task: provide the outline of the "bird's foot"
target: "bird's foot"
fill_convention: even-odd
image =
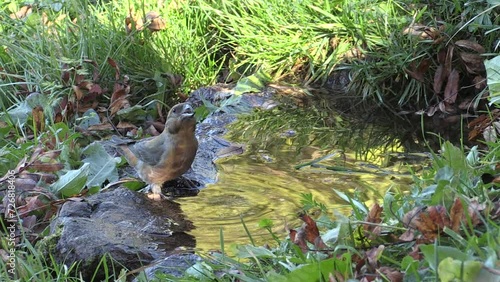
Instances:
[[[161,201],[163,199],[170,199],[161,193],[159,194],[154,193],[150,193],[146,196],[150,199],[156,201]]]
[[[151,191],[151,192],[153,192],[148,194],[148,198],[153,199],[151,200],[159,201],[163,199],[170,199],[162,193],[161,189],[161,185],[153,184],[150,185]]]

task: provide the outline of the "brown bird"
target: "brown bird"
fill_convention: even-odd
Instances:
[[[155,200],[159,200],[162,195],[161,188],[164,182],[174,179],[182,175],[191,167],[197,151],[198,143],[194,133],[196,124],[193,108],[188,103],[180,103],[171,108],[168,114],[164,130],[160,135],[138,141],[126,140],[113,136],[111,142],[118,146],[122,151],[129,164],[135,168],[140,178],[149,184]]]

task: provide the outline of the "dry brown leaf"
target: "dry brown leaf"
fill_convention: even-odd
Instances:
[[[37,106],[32,109],[32,115],[35,128],[36,132],[40,132],[44,131],[45,125],[45,119],[43,109],[41,106]]]
[[[76,100],[78,101],[82,100],[83,96],[84,98],[84,94],[83,92],[80,88],[79,86],[75,85],[72,86],[74,93],[75,91]]]
[[[97,95],[101,95],[103,93],[103,89],[101,88],[99,84],[92,84],[92,85],[89,90],[89,93],[96,93]]]
[[[107,63],[112,67],[115,69],[115,80],[117,81],[119,80],[121,75],[119,66],[118,65],[112,58],[108,57],[107,59]],[[113,90],[116,91],[116,89]]]
[[[478,199],[473,199],[469,204],[467,210],[467,212],[470,218],[473,225],[474,226],[475,226],[481,223],[481,219],[480,213],[485,210],[486,206],[484,203],[480,203],[476,200]]]
[[[443,227],[449,227],[450,225],[450,220],[447,214],[447,209],[443,206],[440,205],[436,206],[432,206],[428,207],[427,212],[429,216],[429,217],[433,223],[435,225],[434,230],[441,230],[445,228]]]
[[[304,214],[299,217],[305,222],[305,226],[303,225],[305,232],[305,237],[308,242],[312,244],[318,249],[322,249],[327,247],[322,240],[320,236],[318,227],[317,226],[315,221],[309,216]]]
[[[143,28],[144,23],[141,17],[135,14],[132,8],[130,8],[129,11],[129,15],[125,20],[125,27],[127,34],[129,34],[134,31],[141,31]]]
[[[461,110],[475,110],[474,105],[474,104],[471,98],[467,97],[458,105],[458,108]]]
[[[305,240],[305,233],[303,229],[301,228],[300,227],[299,231],[293,230],[295,229],[290,229],[289,234],[291,241],[295,244],[301,249],[303,253],[306,253],[308,250],[307,244]]]
[[[149,22],[148,29],[149,29],[153,32],[159,31],[164,29],[166,28],[166,24],[165,20],[160,17],[159,13],[154,11],[151,11],[146,14],[146,22]]]
[[[464,210],[462,204],[462,203],[459,198],[456,198],[450,210],[450,219],[451,221],[450,228],[456,232],[458,232],[464,214]]]
[[[457,70],[453,69],[449,75],[448,78],[444,93],[444,101],[445,101],[450,104],[454,104],[457,98],[458,91],[459,87],[459,82],[460,76]]]
[[[128,122],[120,121],[116,126],[117,129],[136,129],[137,127],[133,124]]]
[[[59,171],[64,168],[64,165],[60,163],[46,163],[44,162],[36,161],[30,165],[30,168],[32,168],[36,170],[36,171],[47,172],[55,172]]]
[[[487,82],[486,84],[487,79],[482,76],[479,75],[474,77],[473,81],[475,88],[475,89],[480,90],[484,90],[482,89],[486,88]]]
[[[440,93],[443,83],[444,85],[445,76],[443,75],[444,73],[444,69],[443,65],[439,65],[437,69],[436,70],[434,77],[433,89],[436,94]]]
[[[464,63],[468,72],[468,73],[475,74],[481,74],[485,73],[484,58],[477,54],[461,52],[460,57]]]
[[[366,222],[373,223],[377,224],[381,222],[381,216],[383,209],[381,206],[376,203],[371,207],[371,208],[368,214],[365,219]],[[375,239],[376,236],[380,234],[381,230],[379,226],[371,224],[363,224],[364,234],[367,238],[371,239]]]
[[[32,7],[31,5],[28,5],[21,7],[19,11],[15,13],[10,14],[10,18],[13,19],[22,19],[26,17],[32,13]]]
[[[389,281],[394,282],[402,282],[404,277],[403,273],[393,268],[387,267],[383,266],[385,267],[381,267],[376,271],[378,272],[383,276],[387,278]]]
[[[401,235],[399,237],[400,240],[405,242],[409,242],[414,240],[415,238],[414,229],[410,228]]]
[[[479,44],[478,43],[467,40],[459,40],[455,42],[455,45],[472,50],[473,50],[481,54],[486,52],[484,47]]]
[[[127,98],[128,98],[126,88],[121,88],[114,92],[111,97],[111,102],[109,107],[110,115],[111,116],[115,115],[118,111],[124,108],[128,108],[130,107],[130,103]]]
[[[105,122],[107,123],[103,123],[94,125],[88,127],[88,131],[101,131],[114,130],[113,126],[108,122]]]
[[[453,45],[449,45],[447,49],[447,51],[444,64],[444,70],[443,75],[444,77],[448,77],[451,72],[452,68],[452,63],[453,59],[454,49]]]
[[[385,247],[384,245],[379,245],[377,248],[373,248],[367,251],[366,254],[365,254],[368,260],[369,265],[373,268],[377,268],[378,264],[378,258],[382,255],[380,254],[384,251]]]

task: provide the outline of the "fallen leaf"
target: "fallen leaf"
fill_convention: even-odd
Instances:
[[[453,45],[449,45],[447,51],[444,64],[444,70],[443,75],[444,77],[448,77],[451,72],[452,68],[452,64],[453,58],[454,49]]]
[[[104,123],[89,126],[87,130],[90,131],[99,131],[114,130],[113,126],[108,122]]]
[[[117,129],[136,129],[137,127],[133,124],[128,122],[120,121],[116,126]]]
[[[411,229],[406,230],[403,234],[399,236],[399,238],[401,241],[408,242],[413,241],[415,238],[414,229],[410,228]]]
[[[451,221],[450,228],[456,232],[458,232],[464,214],[464,210],[462,204],[462,203],[459,198],[456,198],[450,210],[450,219]]]
[[[474,77],[473,82],[476,90],[481,90],[485,89],[487,85],[487,81],[485,77],[479,75]]]
[[[380,267],[377,271],[378,272],[382,275],[381,276],[385,277],[391,282],[402,282],[404,277],[403,273],[393,268],[382,266],[384,267]]]
[[[41,106],[37,106],[32,109],[32,114],[35,130],[38,132],[43,132],[45,127],[45,119],[43,109]]]
[[[373,268],[377,268],[378,264],[378,261],[382,254],[385,248],[385,246],[384,245],[380,245],[376,248],[373,248],[367,251],[366,254],[365,254],[368,260],[369,265]]]
[[[166,28],[166,24],[165,20],[160,17],[159,13],[154,11],[151,11],[146,14],[146,22],[149,22],[148,29],[154,32],[162,30]]]
[[[433,89],[436,94],[440,93],[443,83],[444,85],[445,76],[443,75],[444,73],[444,69],[443,65],[439,65],[437,69],[436,70],[434,77]]]
[[[459,40],[455,42],[455,45],[472,50],[473,50],[481,54],[486,52],[484,47],[481,45],[475,42],[473,42],[469,40]]]
[[[320,236],[318,227],[317,226],[315,221],[309,216],[305,214],[300,216],[300,217],[305,223],[306,224],[304,230],[305,228],[306,239],[309,243],[314,244],[314,246],[318,249],[322,249],[327,247],[322,240]]]
[[[295,244],[301,249],[303,253],[306,253],[308,250],[307,244],[305,240],[305,233],[303,229],[299,229],[299,231],[293,230],[295,229],[290,229],[289,234],[291,241]]]
[[[22,19],[28,16],[32,13],[32,7],[31,5],[28,5],[21,7],[19,11],[15,13],[10,14],[10,18],[13,19]]]
[[[64,168],[64,165],[60,163],[45,163],[38,161],[36,161],[30,165],[30,168],[35,169],[33,170],[44,172],[55,172],[59,171]]]
[[[486,71],[484,63],[484,58],[477,54],[461,52],[460,57],[464,63],[469,74],[484,74]]]
[[[72,88],[75,94],[76,98],[77,101],[82,100],[83,97],[85,96],[83,92],[80,88],[79,86],[75,85],[73,85]]]
[[[376,236],[380,234],[381,230],[380,226],[375,225],[382,221],[381,216],[383,209],[381,206],[376,203],[371,207],[371,208],[365,219],[365,222],[373,223],[375,224],[363,224],[364,234],[364,236],[371,240],[375,239]]]
[[[453,69],[448,77],[448,80],[445,88],[444,95],[444,101],[445,101],[450,104],[454,104],[457,98],[459,83],[460,76],[457,70]]]

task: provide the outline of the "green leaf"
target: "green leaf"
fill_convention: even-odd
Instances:
[[[100,118],[96,111],[93,109],[88,109],[83,115],[80,119],[79,117],[80,122],[79,126],[83,129],[87,130],[90,126],[100,124]]]
[[[237,84],[233,90],[235,95],[240,95],[245,93],[254,92],[261,92],[269,82],[270,82],[271,78],[268,74],[261,70],[260,70],[253,75],[240,79]]]
[[[445,246],[426,245],[422,245],[419,247],[423,254],[425,259],[433,270],[436,270],[438,265],[443,259],[447,257],[452,257],[464,261],[468,259],[468,256],[464,253],[456,248]]]
[[[261,219],[258,223],[259,227],[262,228],[266,228],[264,229],[271,228],[274,226],[274,222],[270,219],[264,218],[265,219]]]
[[[462,281],[477,281],[477,277],[482,267],[482,263],[478,261],[472,261],[470,260],[466,261],[456,260],[451,257],[447,257],[440,262],[438,268],[438,272],[441,282]]]
[[[119,178],[117,169],[117,165],[122,159],[118,157],[114,158],[109,155],[105,150],[101,143],[93,142],[85,148],[82,153],[86,156],[82,161],[89,164],[90,169],[88,175],[86,186],[90,187],[97,186],[102,187],[102,184],[107,180],[110,182],[116,182]]]
[[[89,163],[84,163],[80,169],[76,170],[71,170],[67,172],[59,178],[56,182],[51,185],[49,189],[54,193],[63,197],[69,197],[80,193],[85,186],[89,172],[90,168],[89,167]]]
[[[234,248],[236,248],[236,257],[240,258],[244,258],[265,257],[271,257],[273,258],[277,256],[269,250],[263,247],[258,247],[250,245],[244,245],[242,246],[238,245]]]
[[[336,194],[341,198],[347,202],[349,202],[353,208],[356,207],[358,211],[361,211],[366,214],[368,211],[367,207],[361,202],[351,198],[346,195],[346,194],[335,189],[333,189]],[[355,211],[356,213],[356,210]]]
[[[200,280],[201,281],[213,281],[215,278],[212,267],[206,263],[204,262],[198,262],[186,270],[186,274],[187,274]]]
[[[500,98],[500,56],[497,56],[490,60],[485,60],[484,63],[486,69],[487,77],[487,82],[489,89],[490,94],[489,98],[490,100],[490,104],[497,103]]]
[[[127,108],[119,110],[116,114],[120,119],[123,119],[133,121],[140,121],[145,120],[146,114],[146,112],[141,105],[135,105],[134,106]]]
[[[303,281],[328,281],[329,274],[335,271],[339,271],[341,273],[345,273],[341,270],[343,270],[348,262],[334,258],[333,258],[319,262],[315,261],[312,263],[298,268],[287,275],[283,277],[275,277],[278,278],[272,281],[302,282]]]

